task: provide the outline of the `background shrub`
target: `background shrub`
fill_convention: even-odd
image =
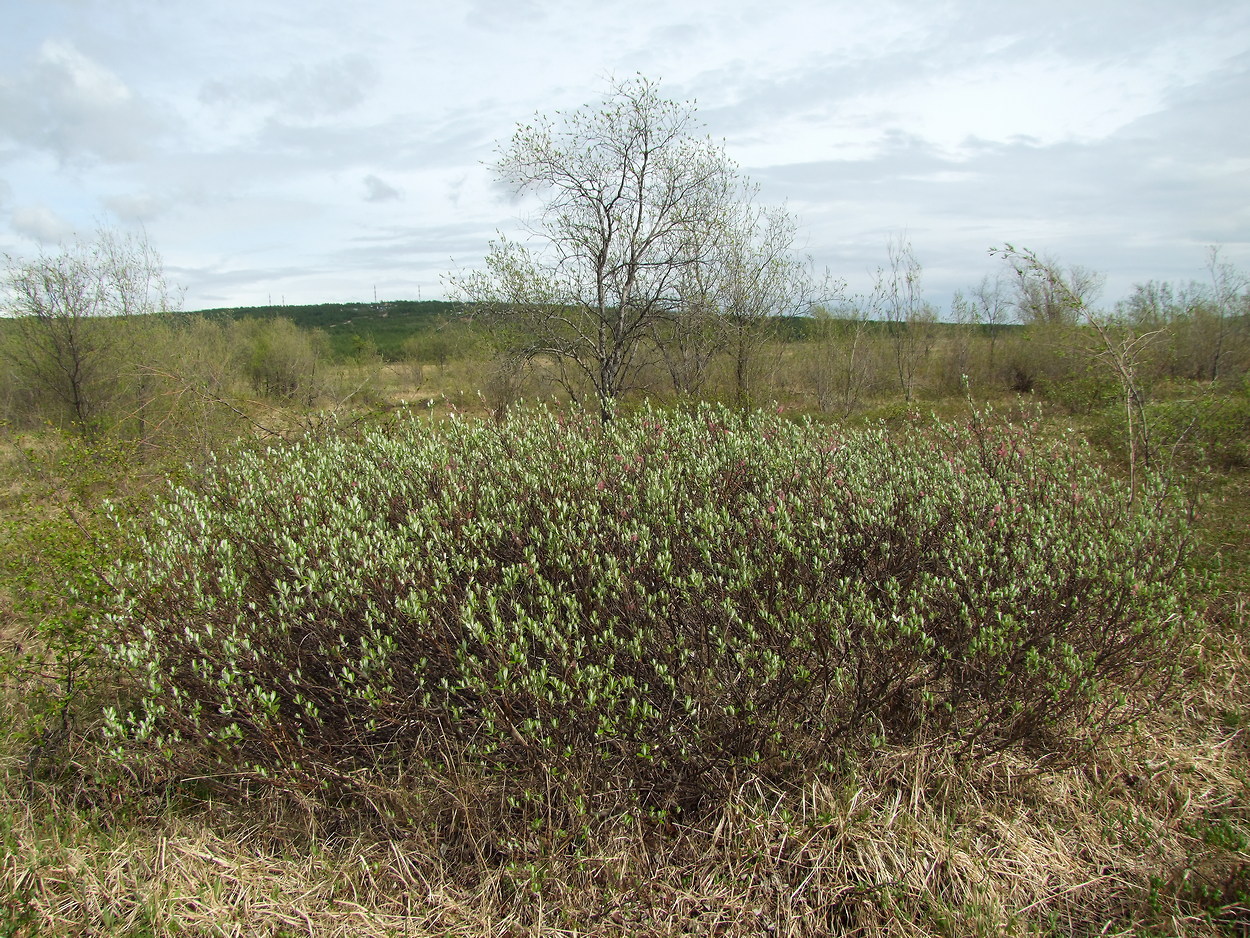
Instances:
[[[879,427],[853,431],[707,407],[682,414],[642,410],[601,427],[593,417],[515,411],[500,423],[458,421],[437,425],[409,419],[348,435],[240,453],[212,464],[198,484],[174,488],[139,521],[121,524],[132,551],[107,574],[115,590],[100,620],[112,631],[110,656],[133,680],[133,707],[109,714],[108,731],[116,757],[172,773],[231,776],[293,790],[362,790],[398,772],[431,790],[475,783],[497,787],[500,810],[560,812],[574,821],[628,807],[664,814],[716,804],[750,780],[783,785],[875,745],[943,740],[969,755],[1018,743],[1043,745],[1054,730],[1091,735],[1134,712],[1125,702],[1162,689],[1176,661],[1171,648],[1185,626],[1185,530],[1165,497],[1137,507],[1073,440],[1045,441],[1030,422],[941,424],[898,435]]]
[[[1250,381],[1246,381],[1240,392],[1223,397],[1205,396],[1156,404],[1148,412],[1157,447],[1165,457],[1175,457],[1185,469],[1206,468],[1223,471],[1250,468]]]
[[[1228,483],[1230,475],[1250,468],[1250,384],[1243,382],[1243,387],[1228,394],[1215,395],[1209,385],[1182,386],[1172,389],[1174,396],[1170,399],[1150,402],[1144,408],[1145,429],[1135,431],[1149,446],[1141,446],[1138,457],[1147,455],[1152,472],[1169,479],[1174,486],[1187,492],[1193,505]],[[1089,422],[1088,436],[1092,443],[1125,466],[1129,460],[1123,403],[1118,407],[1108,407]]]

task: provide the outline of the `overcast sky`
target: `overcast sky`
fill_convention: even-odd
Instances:
[[[518,121],[597,100],[611,76],[647,75],[672,99],[696,99],[707,130],[761,187],[764,201],[786,204],[801,221],[804,251],[858,288],[884,260],[886,239],[905,230],[925,271],[925,286],[936,302],[1002,268],[986,250],[1007,241],[1107,273],[1108,302],[1148,279],[1201,279],[1207,245],[1223,244],[1225,259],[1250,269],[1250,4],[1243,0],[1145,0],[888,2],[485,0],[370,0],[356,4],[300,0],[5,0],[0,37],[0,252],[25,255],[101,224],[145,228],[192,308],[293,303],[443,297],[442,273],[479,265],[495,232],[515,232],[524,208],[493,184],[489,164]]]

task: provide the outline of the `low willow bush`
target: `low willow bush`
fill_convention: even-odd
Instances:
[[[885,744],[942,744],[966,755],[1098,732],[1166,685],[1185,626],[1185,531],[1165,499],[1130,507],[1124,489],[1071,440],[1047,442],[1029,422],[933,425],[900,435],[881,428],[847,431],[765,415],[706,409],[686,414],[645,411],[610,422],[543,411],[514,413],[501,423],[404,421],[343,436],[241,453],[215,463],[194,487],[174,487],[142,520],[121,523],[131,558],[110,570],[109,655],[132,679],[131,705],[108,713],[107,732],[115,757],[179,777],[210,776],[304,792],[378,789],[379,779],[485,784],[504,805],[537,800],[585,815],[629,806],[658,815],[714,805],[752,781],[781,786],[841,766],[852,753]]]

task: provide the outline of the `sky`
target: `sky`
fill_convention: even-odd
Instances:
[[[706,0],[440,0],[335,0],[0,0],[0,253],[25,258],[101,227],[146,231],[189,308],[445,297],[448,273],[480,267],[494,237],[518,235],[537,206],[500,186],[490,167],[520,121],[600,101],[610,82],[640,74],[658,82],[664,97],[696,103],[704,129],[760,188],[760,201],[784,205],[799,221],[798,251],[857,291],[867,288],[891,238],[909,240],[935,305],[1006,269],[988,250],[1009,242],[1107,275],[1102,301],[1108,305],[1148,280],[1203,280],[1210,245],[1220,246],[1222,259],[1250,271],[1250,4],[1242,0],[1083,0],[1076,2]]]

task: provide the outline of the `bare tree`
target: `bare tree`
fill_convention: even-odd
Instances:
[[[932,348],[933,326],[936,321],[936,312],[922,297],[922,269],[909,242],[902,236],[890,239],[887,245],[889,270],[878,269],[876,290],[883,298],[882,305],[893,350],[897,375],[906,401],[912,401],[919,366],[928,356]]]
[[[814,358],[808,362],[807,375],[816,397],[817,404],[822,411],[840,410],[843,415],[850,415],[860,406],[870,381],[873,364],[868,332],[872,321],[880,317],[879,297],[875,294],[846,297],[831,306],[819,305],[813,310]]]
[[[958,328],[954,331],[947,343],[946,360],[942,368],[941,377],[947,391],[958,389],[972,382],[971,370],[974,331],[980,325],[979,308],[975,301],[967,298],[960,289],[952,295],[950,319]]]
[[[133,320],[140,315],[168,311],[176,305],[163,271],[162,260],[145,236],[100,229],[90,241],[75,240],[54,253],[40,252],[33,260],[6,255],[3,281],[4,309],[13,318],[3,352],[16,373],[33,391],[42,392],[60,404],[71,425],[83,435],[96,435],[123,378],[135,376]]]
[[[642,77],[614,84],[601,105],[542,118],[518,128],[495,166],[501,180],[518,192],[542,193],[547,201],[530,230],[539,246],[534,248],[503,238],[491,245],[485,269],[450,278],[453,288],[498,329],[515,355],[548,359],[590,385],[606,420],[613,400],[635,386],[644,367],[657,361],[657,340],[672,354],[668,364],[682,386],[698,386],[708,353],[703,338],[683,327],[707,328],[709,317],[765,308],[752,294],[767,279],[770,219],[741,206],[753,194],[721,147],[698,135],[694,106],[660,98],[656,85]],[[679,331],[688,347],[673,350],[673,330]],[[744,291],[741,305],[727,289],[735,283]],[[734,263],[746,264],[734,272],[721,269]]]
[[[699,300],[697,290],[691,290],[677,315],[667,320],[657,319],[650,328],[650,340],[658,351],[674,393],[681,399],[689,400],[697,398],[703,393],[712,363],[723,347],[724,337],[718,311],[711,299]],[[692,280],[698,280],[696,271]]]
[[[1011,306],[1001,277],[997,275],[992,279],[986,274],[977,286],[970,290],[969,300],[974,310],[974,319],[977,324],[986,328],[989,338],[989,353],[988,370],[991,376],[997,372],[996,349],[997,341],[1010,316]]]
[[[1245,273],[1229,263],[1222,261],[1220,246],[1209,246],[1207,253],[1207,268],[1211,283],[1211,295],[1209,333],[1209,379],[1213,384],[1222,376],[1227,355],[1232,323],[1236,315],[1238,306],[1244,304],[1250,282]]]
[[[1104,280],[1102,275],[1078,265],[1065,268],[1052,258],[1027,254],[1035,260],[1030,263],[1008,245],[1003,255],[1016,276],[1016,295],[1014,301],[1019,321],[1025,324],[1063,326],[1076,324],[1102,287]]]
[[[1123,322],[1140,331],[1165,331],[1171,339],[1160,351],[1155,366],[1158,373],[1214,383],[1245,368],[1247,328],[1250,320],[1246,315],[1250,301],[1250,279],[1245,272],[1220,259],[1222,249],[1212,246],[1207,253],[1208,281],[1179,284],[1152,281],[1134,286],[1132,294],[1116,306],[1117,315]]]
[[[797,221],[783,208],[764,208],[754,202],[755,188],[750,186],[739,201],[729,207],[715,234],[716,243],[708,264],[693,266],[689,280],[693,288],[683,296],[676,323],[679,334],[698,327],[698,322],[687,323],[687,310],[712,310],[715,329],[713,341],[728,354],[732,364],[735,399],[740,407],[748,406],[759,355],[771,334],[773,325],[783,317],[809,314],[815,304],[828,302],[841,292],[841,285],[833,281],[828,273],[818,277],[809,260],[796,255]]]

